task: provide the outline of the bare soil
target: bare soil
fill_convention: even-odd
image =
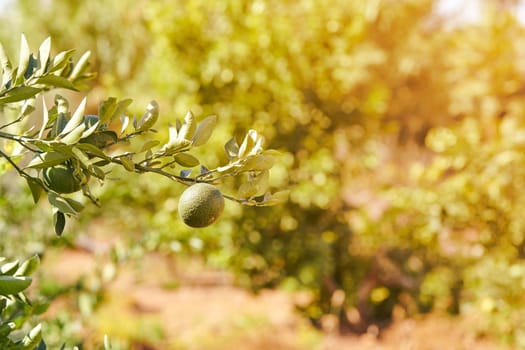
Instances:
[[[237,349],[332,350],[344,349],[353,350],[407,350],[476,349],[481,350],[508,349],[496,341],[475,334],[476,320],[440,315],[428,315],[414,319],[400,319],[380,334],[374,329],[363,335],[344,335],[315,329],[294,310],[295,295],[277,290],[268,290],[256,295],[234,286],[229,275],[222,271],[213,271],[205,268],[197,262],[186,262],[183,269],[159,254],[150,254],[139,262],[131,262],[118,267],[116,276],[106,285],[104,300],[87,322],[83,331],[88,338],[99,339],[106,333],[112,339],[126,339],[132,348],[137,350],[168,349]],[[46,277],[62,283],[70,283],[82,276],[89,278],[104,264],[105,257],[82,250],[59,250],[46,257],[43,270],[50,274]],[[60,308],[72,306],[59,299],[46,315],[51,318]]]

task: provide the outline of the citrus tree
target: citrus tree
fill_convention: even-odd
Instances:
[[[127,233],[137,232],[133,246],[142,251],[158,249],[177,254],[188,251],[236,272],[237,282],[253,290],[278,286],[307,293],[297,308],[317,326],[339,324],[341,329],[364,331],[371,324],[385,324],[399,306],[407,313],[441,310],[454,313],[480,310],[489,330],[515,340],[521,336],[521,242],[520,150],[519,137],[523,112],[523,27],[511,10],[513,1],[485,1],[486,9],[478,23],[451,26],[435,13],[439,1],[307,1],[163,1],[138,3],[130,0],[76,2],[57,0],[47,2],[36,19],[34,15],[35,1],[19,0],[20,14],[9,19],[36,35],[58,34],[55,42],[62,50],[78,44],[91,48],[101,74],[94,83],[100,90],[147,99],[150,92],[177,115],[184,115],[189,105],[198,118],[217,112],[225,122],[216,126],[215,134],[244,136],[252,126],[266,135],[272,147],[283,150],[282,162],[274,166],[270,184],[290,187],[290,200],[280,208],[225,207],[225,217],[214,226],[221,229],[194,231],[173,220],[169,212],[174,206],[172,181],[152,181],[147,173],[130,186],[123,182],[103,187],[98,196]],[[200,147],[191,152],[212,165],[229,158],[211,138],[204,153]],[[83,218],[105,217],[95,206],[87,206]],[[222,188],[240,189],[240,183],[227,176]],[[123,178],[128,170],[117,165],[112,174]],[[157,133],[161,146],[169,141],[169,133]],[[160,118],[156,125],[169,129],[168,118]],[[142,144],[147,132],[134,138]]]
[[[182,120],[178,120],[166,130],[168,137],[164,143],[154,138],[155,125],[160,115],[160,106],[155,100],[149,102],[142,116],[132,116],[128,111],[132,99],[118,99],[111,97],[101,102],[94,114],[86,114],[86,97],[74,108],[70,109],[68,98],[56,93],[49,106],[47,101],[50,91],[57,89],[82,90],[95,75],[88,71],[90,51],[73,60],[75,50],[62,51],[52,56],[50,37],[43,41],[36,53],[32,53],[26,38],[22,35],[17,64],[13,64],[3,47],[0,45],[0,138],[2,142],[0,150],[2,176],[11,176],[12,171],[25,180],[35,203],[45,196],[52,210],[54,230],[58,237],[64,233],[67,219],[78,216],[86,204],[101,205],[100,200],[90,191],[93,186],[102,185],[111,174],[112,166],[120,167],[131,173],[152,173],[188,187],[179,201],[179,215],[186,224],[193,227],[207,227],[219,218],[224,207],[224,198],[249,206],[265,206],[277,204],[285,200],[287,193],[283,191],[272,194],[269,190],[268,176],[278,154],[274,151],[264,149],[263,137],[254,130],[249,130],[239,143],[234,137],[227,141],[224,148],[229,162],[215,168],[208,168],[191,152],[194,148],[204,146],[212,134],[217,122],[217,116],[209,116],[198,123],[192,112],[188,112]],[[0,343],[3,349],[46,349],[41,337],[39,324],[26,334],[18,330],[32,313],[23,292],[31,283],[30,274],[38,267],[38,255],[21,263],[17,260],[6,262],[0,267]],[[236,178],[239,188],[234,195],[223,194],[219,188],[222,180]],[[138,145],[133,142],[139,136],[145,136]]]

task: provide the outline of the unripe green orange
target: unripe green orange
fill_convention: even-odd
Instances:
[[[55,166],[44,169],[42,176],[42,179],[45,185],[50,189],[58,193],[62,193],[64,194],[76,192],[81,189],[82,181],[74,173],[74,168],[66,164],[61,164]]]
[[[211,184],[203,183],[196,183],[185,190],[179,199],[178,208],[179,215],[185,224],[191,227],[199,228],[208,226],[215,222],[219,218],[223,211],[224,207],[224,198],[220,190]]]

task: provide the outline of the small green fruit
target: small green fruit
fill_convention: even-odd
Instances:
[[[66,194],[76,192],[80,190],[82,182],[74,173],[74,169],[70,166],[65,164],[62,164],[44,169],[42,179],[45,185],[50,189],[58,193]]]
[[[184,191],[179,200],[178,207],[179,215],[185,224],[191,227],[199,228],[208,226],[215,222],[219,218],[223,211],[224,207],[224,198],[220,190],[211,184],[203,183],[198,183],[191,186]]]

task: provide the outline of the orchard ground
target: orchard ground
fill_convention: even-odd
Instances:
[[[157,253],[152,253],[139,260],[130,261],[118,266],[116,277],[108,283],[102,303],[78,330],[81,337],[94,344],[107,334],[113,339],[125,339],[133,344],[131,349],[141,350],[152,349],[244,349],[327,350],[331,349],[372,350],[416,349],[420,350],[443,349],[476,349],[480,350],[509,349],[500,343],[476,332],[479,318],[460,317],[432,314],[421,316],[414,319],[398,317],[392,325],[378,334],[376,328],[363,335],[340,335],[330,329],[329,319],[325,331],[316,330],[303,318],[294,312],[294,304],[302,295],[276,290],[267,290],[256,296],[233,285],[231,276],[223,271],[212,270],[196,260],[174,261],[173,257],[167,257]],[[82,278],[89,282],[97,268],[109,261],[108,250],[118,239],[115,234],[108,240],[108,228],[97,224],[88,236],[82,235],[77,238],[73,248],[50,248],[43,260],[43,279],[54,280],[57,284],[68,285]],[[54,301],[44,316],[52,318],[65,309],[74,314],[78,312],[78,303],[66,295]]]

